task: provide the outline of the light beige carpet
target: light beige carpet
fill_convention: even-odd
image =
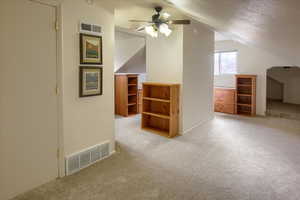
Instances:
[[[277,118],[251,118],[218,114],[215,119],[185,135],[174,139],[168,139],[149,133],[140,130],[139,117],[123,118],[118,118],[116,122],[118,146],[118,152],[113,156],[71,176],[49,183],[14,199],[17,200],[300,200],[300,122]]]
[[[295,104],[283,103],[279,101],[274,101],[268,100],[267,105],[267,113],[269,116],[276,117],[284,118],[289,119],[300,120],[300,105]]]

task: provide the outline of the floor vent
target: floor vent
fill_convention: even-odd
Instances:
[[[66,157],[66,175],[70,175],[81,170],[82,169],[87,167],[109,156],[110,154],[109,142],[101,144],[100,144],[84,150],[80,152],[73,154],[70,156]]]

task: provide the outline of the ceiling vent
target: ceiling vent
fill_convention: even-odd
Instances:
[[[102,32],[102,27],[100,25],[92,24],[81,22],[80,23],[80,32],[83,33],[91,34],[96,35],[100,35],[104,32]]]

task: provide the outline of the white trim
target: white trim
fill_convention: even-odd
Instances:
[[[56,7],[60,5],[63,1],[64,0],[27,0],[35,3],[43,4],[44,5]]]
[[[63,44],[62,37],[63,39],[62,30],[62,9],[61,4],[64,0],[52,0],[51,3],[55,1],[56,15],[56,19],[59,27],[57,31],[57,37],[56,35],[57,41],[57,85],[61,92],[58,96],[58,146],[59,150],[58,167],[58,177],[62,177],[65,176],[65,170],[64,149],[64,145],[63,124],[63,62],[62,58],[63,52]]]
[[[59,151],[57,163],[58,164],[57,168],[58,172],[57,177],[61,177],[65,176],[65,171],[64,150],[63,129],[63,100],[62,79],[63,81],[62,74],[62,48],[62,22],[62,18],[61,11],[62,13],[61,5],[63,1],[64,0],[27,0],[33,3],[35,3],[47,6],[54,7],[55,9],[56,16],[56,20],[58,23],[59,28],[56,32],[56,78],[57,88],[61,91],[57,96],[57,141],[57,147],[52,147],[57,149]]]
[[[213,120],[214,116],[210,119],[201,121],[195,124],[195,125],[188,129],[183,132],[183,135],[188,133],[189,132],[202,125],[205,123],[209,122],[209,121]]]

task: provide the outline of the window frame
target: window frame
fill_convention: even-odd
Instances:
[[[215,51],[214,54],[214,63],[215,65],[215,58],[216,54],[219,54],[218,59],[218,71],[219,73],[217,74],[216,75],[214,71],[214,77],[215,76],[222,75],[231,75],[238,74],[238,50],[230,50],[226,51]],[[222,58],[221,60],[221,54],[224,53],[236,53],[236,72],[234,73],[223,73],[221,68],[222,68],[221,62]],[[215,66],[214,66],[214,70],[215,71]]]

